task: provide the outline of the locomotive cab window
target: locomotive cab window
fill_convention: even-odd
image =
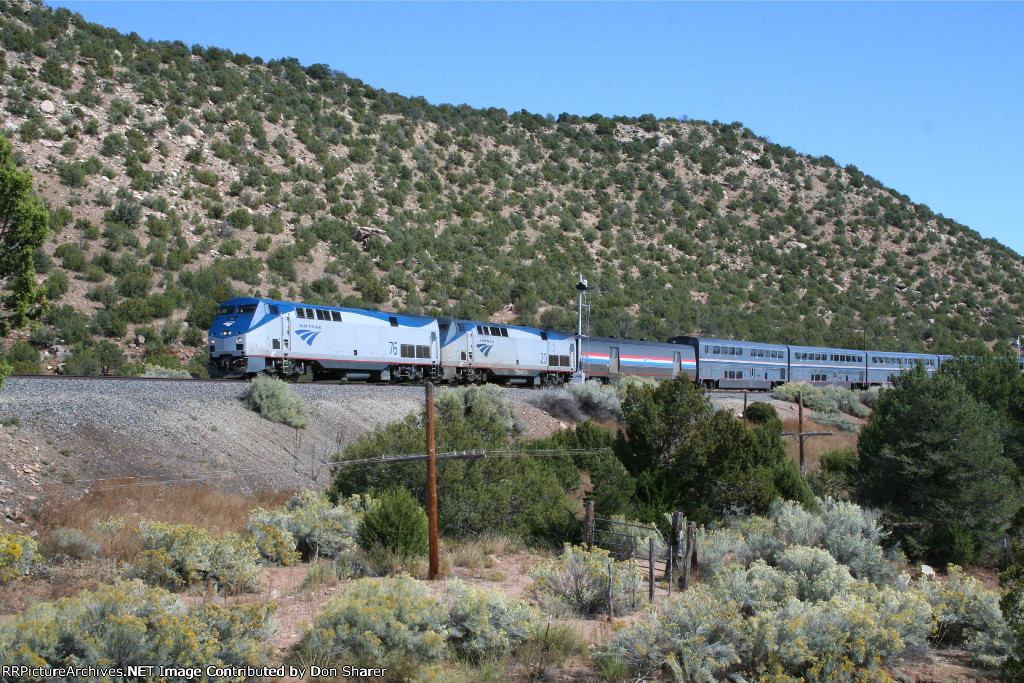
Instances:
[[[338,311],[331,311],[332,320],[338,322],[342,322],[342,317],[340,312]]]
[[[305,309],[307,319],[314,319],[314,315],[313,310],[314,309],[308,308]]]
[[[236,312],[239,315],[245,315],[254,313],[256,308],[256,304],[247,304],[245,305],[241,305],[237,307]]]
[[[223,306],[217,309],[216,315],[230,315],[234,313],[235,307],[233,306]]]
[[[496,327],[490,327],[490,331],[492,336],[501,336],[500,328]]]
[[[267,306],[268,310],[269,315],[278,315],[279,313],[279,307],[276,305],[269,305]]]
[[[330,316],[328,311],[321,309],[316,309],[316,315],[318,320],[330,320]]]
[[[296,308],[298,309],[295,309],[297,319],[298,318],[305,318],[305,313],[303,309],[301,308]]]
[[[398,327],[399,325],[397,318],[397,317],[393,316],[389,316],[389,321],[391,326],[394,327]]]

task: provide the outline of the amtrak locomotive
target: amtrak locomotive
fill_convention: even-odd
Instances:
[[[687,336],[673,337],[664,343],[577,335],[570,332],[448,318],[441,318],[241,297],[225,301],[218,309],[209,333],[210,367],[218,376],[243,376],[264,373],[290,377],[401,382],[440,381],[455,383],[491,382],[529,387],[556,386],[571,380],[575,373],[607,381],[626,374],[661,379],[684,375],[709,388],[768,389],[788,381],[804,381],[859,389],[886,383],[901,372],[921,361],[927,372],[934,373],[948,356],[781,345]]]

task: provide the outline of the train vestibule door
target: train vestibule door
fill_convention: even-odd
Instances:
[[[677,351],[673,353],[673,368],[672,373],[673,377],[678,376],[681,372],[681,353]]]
[[[619,347],[609,347],[609,373],[616,374],[620,372],[620,368]]]

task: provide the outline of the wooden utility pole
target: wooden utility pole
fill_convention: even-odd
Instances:
[[[804,435],[803,414],[803,407],[802,392],[798,392],[798,430],[799,434],[798,438],[799,446],[799,464],[801,473],[805,471]]]
[[[438,516],[437,507],[436,478],[435,429],[434,388],[432,383],[426,382],[426,406],[427,410],[426,443],[428,457],[427,464],[427,490],[429,545],[429,557],[428,580],[435,580],[439,578]]]

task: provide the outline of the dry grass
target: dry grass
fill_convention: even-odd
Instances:
[[[832,436],[814,436],[805,438],[804,446],[805,456],[805,467],[809,470],[818,470],[821,454],[827,451],[844,448],[852,448],[856,450],[858,437],[856,433],[838,431],[835,427],[823,426],[805,417],[803,427],[805,432],[818,432],[833,431]],[[794,462],[799,462],[799,440],[795,437],[784,437],[788,455]],[[794,418],[784,420],[784,432],[799,432],[799,421]]]
[[[262,493],[250,496],[195,486],[181,487],[177,486],[159,487],[138,484],[136,479],[114,482],[81,498],[48,507],[40,513],[40,536],[44,549],[52,531],[60,527],[71,527],[79,529],[100,544],[102,556],[118,560],[131,561],[138,552],[138,542],[133,531],[141,520],[154,520],[172,524],[190,524],[207,529],[218,535],[229,531],[240,532],[244,529],[248,512],[257,507],[278,507],[290,498],[293,492],[285,491]],[[117,519],[123,520],[123,525],[116,523],[108,530],[98,526]]]
[[[468,569],[480,578],[484,578],[484,570],[494,568],[498,558],[521,551],[524,547],[522,541],[503,535],[486,535],[477,539],[445,542],[441,554],[442,563],[447,561],[451,566]]]

